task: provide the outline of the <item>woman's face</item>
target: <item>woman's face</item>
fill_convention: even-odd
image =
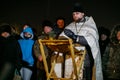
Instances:
[[[120,31],[118,31],[117,34],[117,38],[120,42]]]
[[[104,41],[107,39],[107,35],[103,34],[101,34],[101,40]]]

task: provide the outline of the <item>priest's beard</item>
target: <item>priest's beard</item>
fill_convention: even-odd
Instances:
[[[77,23],[86,21],[85,20],[84,16],[83,18],[79,18],[79,19],[75,21]]]

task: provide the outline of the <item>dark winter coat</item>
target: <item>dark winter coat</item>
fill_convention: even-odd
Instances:
[[[108,46],[107,46],[104,54],[102,60],[104,76],[106,78],[108,78],[116,80],[116,79],[119,80],[120,80],[120,76],[119,78],[120,74],[120,46],[119,39],[118,41],[116,36],[118,32],[119,30],[120,32],[120,25],[115,27],[114,28],[112,31],[110,38],[110,42]]]
[[[11,36],[7,38],[5,38],[1,36],[0,37],[0,67],[3,63],[7,62],[11,62],[10,63],[16,64],[20,63],[21,59],[20,61],[21,51],[19,45],[17,41],[14,37]]]

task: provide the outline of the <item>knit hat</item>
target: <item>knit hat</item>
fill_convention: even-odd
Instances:
[[[50,20],[45,20],[42,22],[42,27],[45,28],[43,27],[48,26],[52,28],[53,28],[53,26],[52,22],[48,21]]]
[[[4,32],[7,32],[11,34],[11,29],[10,25],[4,24],[6,25],[1,25],[0,28],[0,34]]]
[[[84,12],[84,10],[81,4],[77,3],[75,3],[73,9],[72,13],[73,12]]]
[[[106,34],[104,35],[110,36],[110,30],[102,26],[100,27],[98,27],[99,35]]]

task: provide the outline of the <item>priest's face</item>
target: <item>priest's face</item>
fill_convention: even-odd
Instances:
[[[73,19],[75,22],[79,22],[84,16],[84,13],[80,12],[73,12],[72,16],[73,14]]]

